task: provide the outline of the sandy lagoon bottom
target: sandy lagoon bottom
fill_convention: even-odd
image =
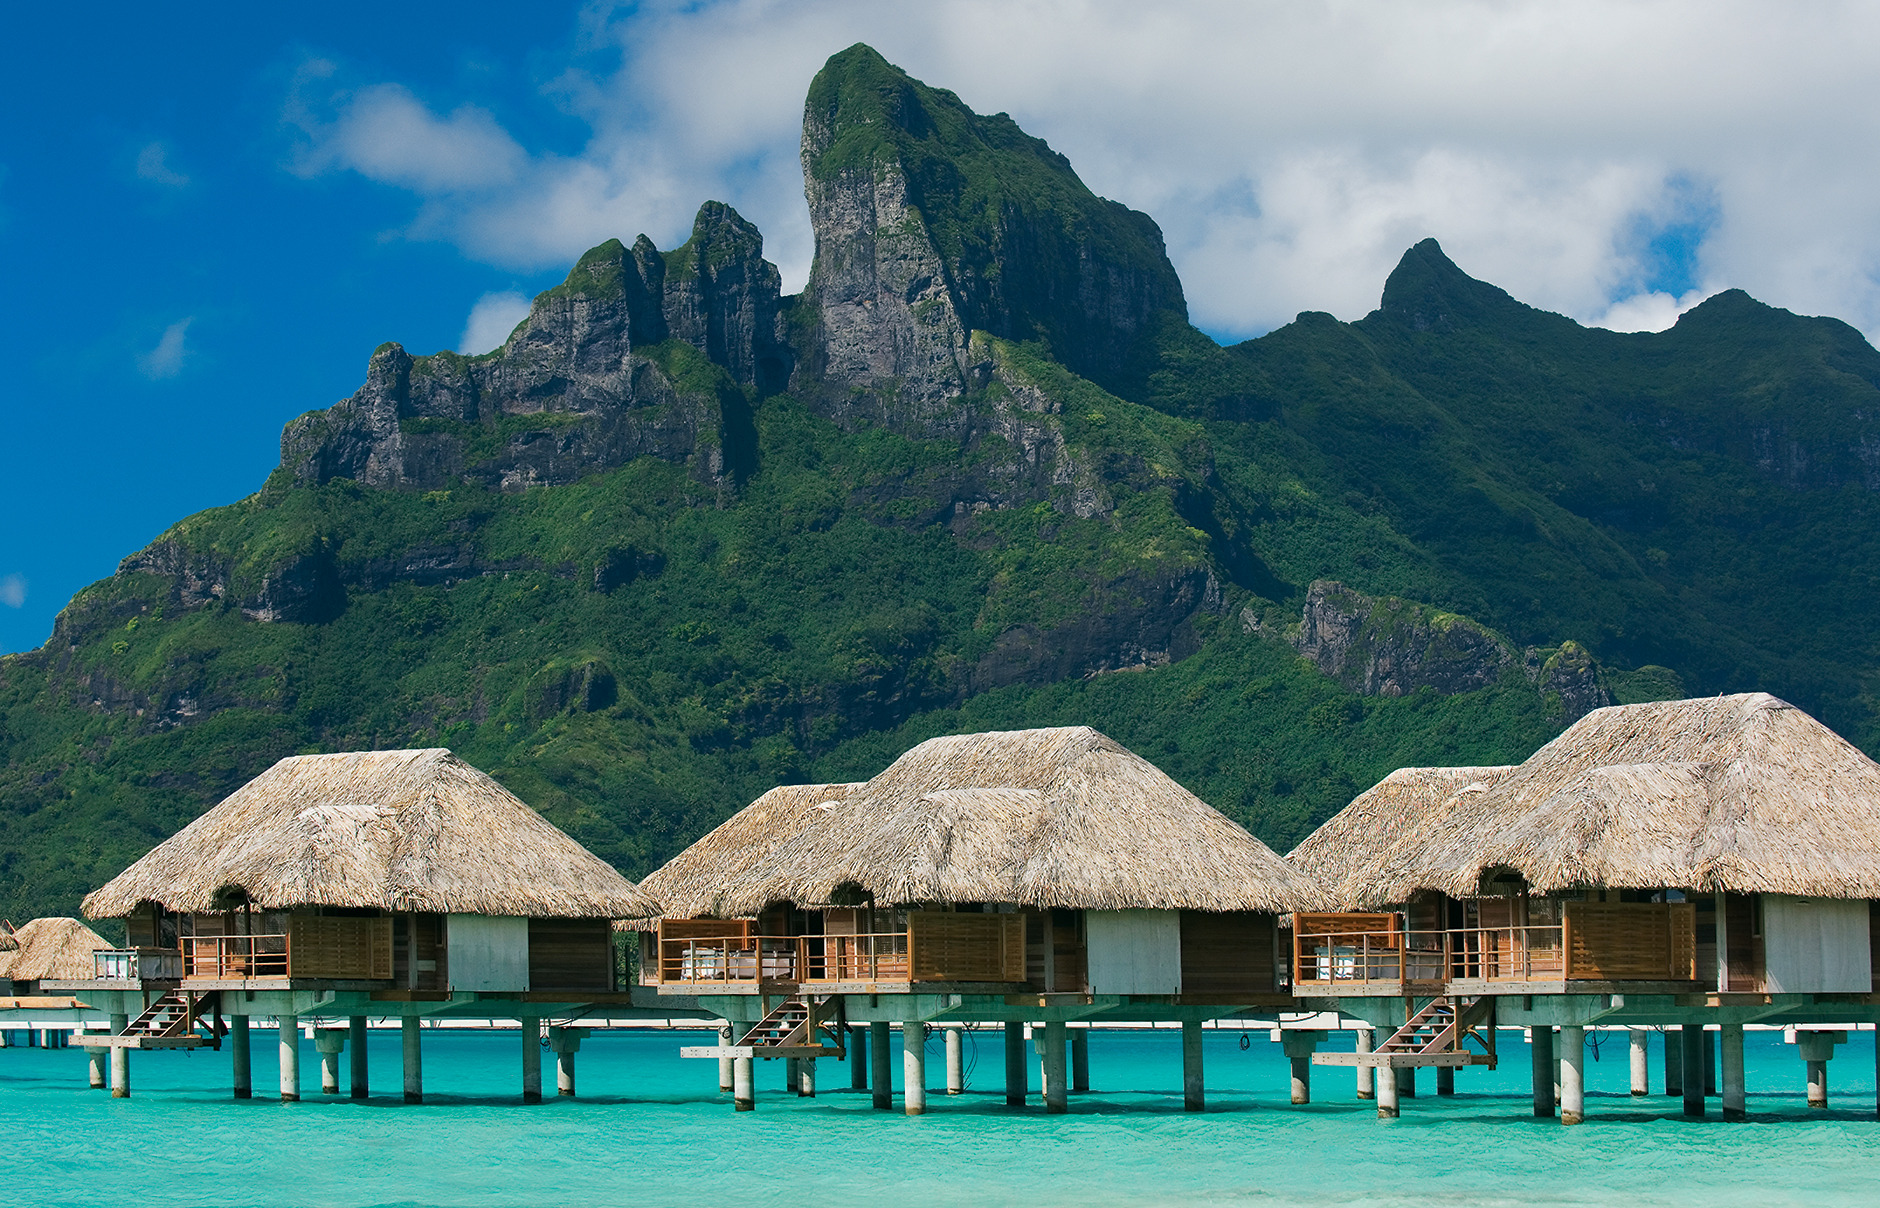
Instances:
[[[1208,1112],[1181,1111],[1178,1033],[1101,1030],[1090,1041],[1093,1094],[1074,1097],[1068,1116],[1004,1107],[998,1035],[968,1035],[969,1093],[932,1094],[926,1117],[873,1112],[840,1063],[822,1062],[824,1093],[813,1100],[784,1095],[782,1062],[758,1065],[759,1110],[738,1115],[717,1091],[715,1062],[678,1059],[679,1044],[709,1042],[706,1033],[622,1031],[593,1035],[579,1052],[579,1099],[520,1106],[517,1032],[426,1032],[426,1104],[400,1103],[397,1033],[374,1032],[372,1100],[323,1099],[312,1044],[302,1041],[302,1079],[314,1092],[300,1104],[231,1101],[227,1053],[135,1053],[131,1100],[85,1089],[83,1050],[0,1050],[0,1132],[8,1156],[1,1200],[26,1205],[830,1205],[1439,1205],[1870,1205],[1880,1200],[1880,1121],[1875,1121],[1873,1032],[1855,1035],[1830,1064],[1831,1111],[1805,1108],[1803,1065],[1777,1032],[1748,1035],[1749,1123],[1695,1122],[1682,1120],[1677,1100],[1630,1097],[1624,1037],[1606,1033],[1587,1063],[1589,1123],[1575,1129],[1532,1118],[1526,1096],[1528,1052],[1516,1032],[1504,1032],[1501,1069],[1463,1071],[1455,1098],[1437,1098],[1430,1073],[1400,1120],[1381,1124],[1353,1094],[1349,1070],[1315,1069],[1313,1105],[1291,1107],[1280,1048],[1256,1031],[1245,1050],[1230,1030],[1207,1034]],[[256,1033],[256,1090],[276,1084],[271,1050]],[[938,1036],[930,1042],[930,1082],[943,1067]],[[1653,1037],[1653,1085],[1661,1081],[1661,1047]]]

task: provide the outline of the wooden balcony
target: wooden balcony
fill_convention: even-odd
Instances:
[[[393,975],[392,919],[385,917],[294,916],[285,934],[190,936],[181,940],[181,975],[185,984],[236,983],[257,981],[318,980],[389,981]]]
[[[1559,923],[1409,931],[1398,914],[1299,914],[1294,927],[1294,985],[1296,994],[1509,993],[1563,993],[1613,982],[1681,984],[1695,979],[1695,917],[1688,903],[1610,903],[1567,901]]]
[[[94,979],[101,982],[120,981],[140,983],[144,981],[176,981],[182,977],[181,953],[176,949],[141,947],[94,951]]]
[[[699,988],[708,986],[753,988],[763,984],[827,986],[932,983],[1023,983],[1025,979],[1024,916],[915,912],[904,932],[770,936],[754,934],[752,920],[663,919],[658,940],[658,984]]]

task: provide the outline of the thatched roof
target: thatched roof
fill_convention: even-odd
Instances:
[[[1589,887],[1754,892],[1842,898],[1880,898],[1880,766],[1812,717],[1773,696],[1759,693],[1605,708],[1590,713],[1486,790],[1471,796],[1385,854],[1370,879],[1343,894],[1353,905],[1398,902],[1420,887],[1460,896],[1476,893],[1484,870],[1512,868],[1539,892]]]
[[[300,756],[283,759],[162,844],[83,902],[90,917],[123,917],[147,901],[178,912],[225,909],[232,889],[242,891],[254,907],[271,909],[316,905],[533,917],[633,917],[649,913],[652,904],[632,884],[489,777],[443,749]]]
[[[749,865],[718,863],[710,851],[702,856],[724,889],[668,904],[670,913],[746,915],[774,902],[829,903],[841,893],[865,892],[882,904],[994,902],[1044,907],[1111,909],[1140,908],[1286,911],[1316,904],[1309,883],[1263,844],[1135,754],[1087,726],[944,737],[921,743]]]
[[[830,804],[842,801],[860,784],[843,784],[779,786],[768,791],[642,880],[640,890],[658,904],[659,913],[680,917],[717,916],[720,902],[727,896],[743,897],[740,887],[774,855],[830,816]]]
[[[116,947],[76,918],[48,917],[32,920],[10,933],[0,931],[12,944],[0,940],[0,978],[23,982],[47,979],[82,980],[94,977],[93,951]]]

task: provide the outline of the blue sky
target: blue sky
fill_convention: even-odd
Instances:
[[[1705,295],[1736,284],[1773,303],[1880,331],[1880,113],[1871,96],[1880,17],[1875,5],[1593,0],[1571,6],[1516,0],[1207,0],[1152,6],[1121,0],[936,0],[905,6],[845,0],[655,0],[635,5],[497,4],[16,8],[0,53],[0,330],[11,371],[0,391],[0,652],[40,646],[63,602],[179,518],[253,492],[276,462],[281,424],[354,391],[371,348],[392,338],[416,352],[494,344],[525,302],[594,242],[646,232],[668,248],[683,238],[699,201],[727,199],[760,225],[790,289],[801,286],[812,252],[795,149],[803,89],[824,57],[859,39],[983,111],[1005,110],[1068,155],[1090,185],[1159,219],[1200,325],[1223,340],[1260,334],[1308,308],[1361,317],[1404,248],[1434,234],[1466,270],[1584,322],[1657,329]]]

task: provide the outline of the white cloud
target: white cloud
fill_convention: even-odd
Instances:
[[[458,351],[465,355],[479,355],[493,350],[502,345],[516,326],[528,316],[531,304],[528,298],[517,292],[493,292],[484,294],[474,305],[468,317],[466,326],[458,342]]]
[[[22,608],[27,596],[27,580],[20,574],[10,574],[0,578],[0,605],[16,609]]]
[[[682,239],[698,202],[726,199],[759,224],[790,289],[803,283],[812,252],[795,153],[807,82],[826,56],[859,39],[983,112],[1004,110],[1068,155],[1093,189],[1153,214],[1163,226],[1198,322],[1217,332],[1254,333],[1315,308],[1353,319],[1369,309],[1403,249],[1432,234],[1461,266],[1532,303],[1586,320],[1643,321],[1643,296],[1740,286],[1773,305],[1838,316],[1880,334],[1880,158],[1859,153],[1880,135],[1870,67],[1880,36],[1880,6],[1841,0],[1798,6],[1754,0],[1429,0],[1202,0],[1145,7],[1134,0],[939,0],[916,7],[843,0],[669,0],[586,12],[572,52],[542,98],[587,123],[579,150],[528,150],[475,104],[427,105],[398,85],[380,84],[323,100],[335,116],[310,122],[302,171],[351,169],[415,194],[414,236],[452,240],[471,257],[513,269],[557,267],[600,239],[646,231],[664,246]],[[1708,200],[1689,261],[1668,276],[1650,248],[1654,231],[1683,220],[1692,189]]]
[[[169,324],[153,349],[137,358],[143,376],[153,381],[172,378],[180,373],[187,357],[186,334],[193,320],[193,316]]]
[[[1617,301],[1602,315],[1592,321],[1592,325],[1623,332],[1663,331],[1674,325],[1682,314],[1710,296],[1706,291],[1697,288],[1677,298],[1664,291],[1645,292]]]
[[[171,166],[168,161],[168,150],[162,142],[153,142],[144,146],[139,152],[136,162],[136,174],[141,179],[172,188],[181,188],[190,184],[190,177]]]

